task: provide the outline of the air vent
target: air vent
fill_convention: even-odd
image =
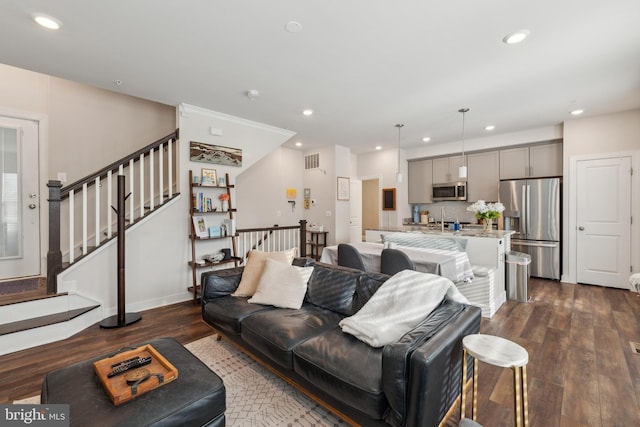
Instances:
[[[640,343],[634,342],[630,342],[630,345],[632,349],[633,353],[638,354],[640,354]]]
[[[307,170],[317,169],[320,167],[319,160],[319,153],[315,153],[313,154],[305,155],[304,159],[305,163],[305,165],[304,169]]]

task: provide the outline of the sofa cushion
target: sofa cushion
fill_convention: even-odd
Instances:
[[[308,304],[304,304],[300,310],[282,309],[275,309],[257,313],[245,319],[242,324],[241,337],[248,344],[281,366],[289,370],[293,369],[292,351],[297,345],[329,328],[334,327],[342,317],[337,313]]]
[[[246,318],[258,312],[275,309],[274,307],[247,303],[247,298],[243,298],[227,296],[226,297],[216,298],[207,302],[203,307],[202,312],[203,319],[220,331],[229,334],[239,334],[241,331],[241,322]]]
[[[291,264],[297,252],[296,247],[285,251],[273,252],[266,252],[255,250],[250,251],[248,257],[239,286],[232,295],[235,296],[252,296],[255,292],[260,278],[264,269],[266,260],[271,259]]]
[[[360,411],[376,419],[380,419],[388,407],[387,400],[383,391],[382,374],[383,367],[382,356],[382,349],[371,347],[349,335],[342,333],[337,326],[303,342],[294,349],[294,369],[296,373],[317,387],[338,400],[347,402]]]
[[[307,301],[317,306],[346,315],[352,315],[357,282],[359,277],[364,273],[359,270],[322,263],[315,263],[315,268],[308,283],[307,294]]]
[[[357,313],[367,302],[383,283],[392,276],[380,273],[364,273],[358,279],[356,290],[356,294],[353,302],[352,311],[353,313]]]
[[[313,271],[313,267],[300,267],[277,261],[267,259],[263,273],[260,279],[255,293],[247,302],[254,304],[265,304],[283,308],[299,309],[302,305],[305,295],[307,287],[307,283]]]
[[[202,299],[205,302],[209,300],[229,295],[233,293],[239,285],[244,267],[235,267],[233,268],[229,268],[203,272],[201,276],[201,283],[203,287]]]

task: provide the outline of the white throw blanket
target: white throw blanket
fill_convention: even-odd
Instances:
[[[468,300],[462,295],[450,280],[437,275],[409,270],[404,270],[391,277],[380,287],[366,304],[354,315],[343,319],[340,323],[343,332],[348,333],[373,347],[380,347],[395,342],[425,319],[441,302],[446,295],[456,302],[468,304]]]

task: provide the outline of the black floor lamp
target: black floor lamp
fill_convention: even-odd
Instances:
[[[118,271],[117,284],[117,289],[118,311],[116,315],[103,319],[99,325],[103,328],[117,328],[127,326],[141,320],[142,316],[138,313],[125,313],[125,218],[124,214],[125,210],[125,201],[128,196],[125,196],[125,176],[120,174],[117,178],[117,209],[115,209],[117,216],[117,267]]]

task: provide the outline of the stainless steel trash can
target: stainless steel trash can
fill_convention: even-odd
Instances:
[[[530,275],[531,256],[528,254],[520,252],[511,251],[506,254],[507,286],[507,298],[510,300],[514,300],[522,302],[528,302],[528,282]]]

